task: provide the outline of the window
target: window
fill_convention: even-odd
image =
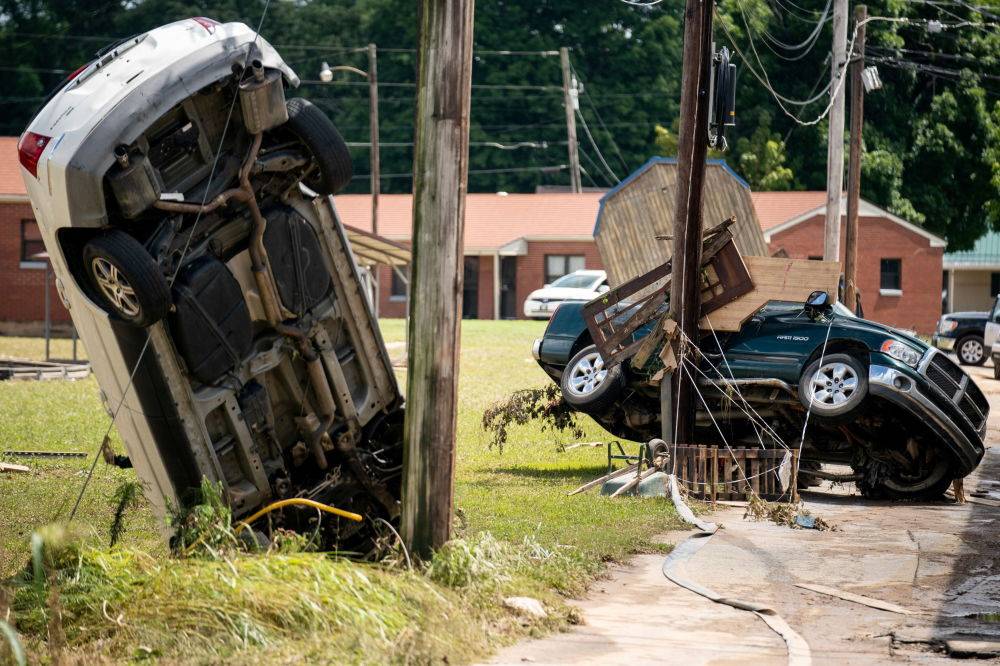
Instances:
[[[1000,272],[992,272],[990,278],[990,298],[993,298],[1000,294]]]
[[[808,255],[808,260],[815,261],[819,261],[823,260],[823,256],[811,255],[809,257]]]
[[[407,296],[407,284],[400,276],[401,272],[408,280],[410,272],[410,268],[408,264],[407,266],[396,267],[392,270],[392,274],[390,292],[390,300],[405,300]]]
[[[44,267],[45,261],[35,258],[35,255],[45,252],[45,249],[38,226],[35,220],[31,219],[21,219],[20,240],[20,259],[21,267]]]
[[[901,295],[901,259],[895,258],[882,258],[880,266],[880,294],[885,295]]]
[[[545,284],[550,284],[557,279],[562,276],[585,268],[585,259],[583,255],[545,255]]]

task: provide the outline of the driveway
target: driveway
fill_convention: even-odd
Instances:
[[[684,577],[726,596],[769,604],[808,642],[814,664],[941,663],[950,660],[947,649],[988,648],[991,641],[1000,641],[1000,467],[1000,383],[992,379],[992,367],[967,368],[991,401],[987,456],[976,472],[964,481],[969,503],[895,503],[864,500],[850,484],[802,494],[807,510],[837,526],[835,531],[792,530],[769,523],[745,521],[739,508],[723,507],[710,518],[724,526],[700,551],[677,568]],[[715,604],[666,580],[660,572],[664,557],[645,555],[615,570],[578,604],[585,623],[568,632],[518,644],[498,654],[490,664],[588,664],[786,664],[788,659],[784,642],[754,614]],[[910,614],[890,612],[797,587],[796,583],[819,585],[896,604]],[[667,537],[679,541],[689,535],[677,532]]]

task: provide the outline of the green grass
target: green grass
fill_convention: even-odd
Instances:
[[[135,474],[99,463],[76,520],[91,539],[64,591],[66,637],[75,655],[100,655],[116,661],[137,657],[140,644],[169,660],[220,661],[316,660],[366,662],[449,660],[463,663],[527,632],[551,630],[572,619],[562,597],[581,593],[608,560],[623,560],[631,553],[660,550],[651,537],[680,525],[666,500],[629,498],[610,500],[589,492],[568,498],[565,492],[603,472],[604,448],[580,448],[559,454],[559,445],[573,442],[569,434],[542,432],[536,423],[514,428],[503,450],[491,449],[479,423],[486,406],[518,389],[545,385],[549,380],[530,356],[531,341],[542,334],[544,323],[465,321],[462,330],[456,474],[456,505],[463,542],[438,558],[458,558],[464,567],[487,571],[485,577],[458,592],[432,571],[405,573],[375,565],[363,565],[314,554],[231,557],[230,564],[165,558],[166,550],[144,502],[127,514],[120,547],[107,551],[116,488]],[[93,455],[110,421],[98,400],[93,378],[78,382],[0,383],[0,449],[74,450]],[[0,578],[23,570],[29,559],[29,535],[75,499],[90,459],[22,460],[33,468],[29,475],[0,475]],[[550,621],[525,625],[498,605],[503,593],[536,595],[554,612]],[[33,606],[21,597],[18,606],[36,613],[22,618],[31,651],[44,651],[40,600]],[[209,603],[218,609],[218,617],[202,626],[171,630],[178,613],[189,614]],[[0,354],[26,355],[38,349],[38,341],[0,337]],[[100,596],[120,598],[111,615],[125,614],[125,627],[109,626]],[[382,321],[383,335],[389,344],[405,339],[402,320]],[[584,441],[607,440],[608,434],[586,418]],[[312,615],[314,609],[348,618],[333,624]],[[270,602],[300,593],[300,602]],[[405,392],[406,370],[400,367],[396,373]],[[317,585],[330,587],[330,593],[313,595]],[[81,566],[93,577],[80,577]]]

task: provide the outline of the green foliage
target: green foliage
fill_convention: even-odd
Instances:
[[[649,158],[651,150],[670,156],[677,152],[669,128],[676,130],[683,40],[681,14],[667,2],[645,9],[618,2],[584,3],[567,0],[479,3],[476,9],[469,191],[533,191],[537,185],[566,185],[566,169],[538,169],[566,163],[566,136],[558,57],[494,55],[491,50],[549,51],[569,46],[575,72],[584,85],[580,110],[615,175],[621,178]],[[878,62],[884,87],[865,98],[865,132],[879,133],[861,189],[864,197],[948,237],[952,250],[965,247],[990,226],[1000,229],[1000,141],[995,73],[1000,65],[1000,30],[975,25],[929,34],[920,20],[982,24],[990,19],[968,7],[888,0],[872,0],[868,15],[915,19],[911,25],[876,21],[868,24],[869,58]],[[826,123],[801,127],[779,109],[773,97],[748,71],[749,64],[767,76],[775,90],[791,99],[815,96],[829,76],[830,23],[824,24],[815,49],[800,60],[767,40],[763,33],[790,45],[807,38],[826,3],[820,0],[781,6],[761,0],[720,0],[716,44],[739,47],[738,64],[737,127],[729,133],[731,149],[723,157],[757,188],[826,189]],[[0,72],[4,112],[0,132],[19,134],[53,86],[109,41],[196,14],[257,25],[264,0],[219,0],[205,5],[173,0],[112,1],[1,0],[0,51],[10,71]],[[261,30],[305,81],[296,94],[310,98],[329,114],[349,142],[368,142],[367,87],[354,76],[339,73],[334,86],[314,83],[322,61],[367,69],[366,53],[347,49],[373,42],[379,45],[379,78],[386,84],[412,84],[415,78],[416,4],[385,0],[316,0],[309,2],[271,2]],[[380,91],[381,141],[408,144],[413,138],[413,86],[385,85]],[[384,192],[405,192],[411,189],[412,147],[386,145],[381,153]],[[585,184],[607,186],[615,183],[584,133],[580,135]],[[354,148],[356,178],[348,191],[367,192],[368,149]],[[785,105],[804,120],[817,116],[827,103],[823,96],[808,107]],[[544,147],[502,150],[480,144],[528,141]],[[516,90],[485,87],[499,85],[535,86]],[[520,169],[512,173],[475,173],[495,169]]]
[[[794,178],[792,170],[786,166],[785,143],[777,132],[772,132],[770,128],[770,115],[764,112],[758,125],[749,138],[741,137],[737,142],[736,149],[739,154],[739,170],[755,190],[786,190],[791,188]]]

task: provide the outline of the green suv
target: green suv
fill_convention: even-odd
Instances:
[[[943,353],[896,329],[856,317],[842,304],[826,305],[823,293],[818,305],[770,300],[735,333],[704,332],[699,347],[703,353],[694,372],[704,399],[696,416],[696,442],[722,444],[723,437],[732,446],[799,447],[806,411],[812,407],[802,446],[800,485],[828,477],[855,481],[866,496],[931,500],[942,495],[953,479],[967,476],[983,458],[989,403],[974,381]],[[565,303],[555,311],[542,338],[535,341],[532,353],[543,369],[561,386],[564,400],[575,409],[591,416],[616,437],[645,441],[661,435],[659,383],[653,376],[657,367],[635,370],[629,362],[606,368],[582,317],[583,303]],[[822,463],[851,466],[851,474],[833,475],[820,469]],[[635,333],[636,339],[649,333],[651,324]]]

